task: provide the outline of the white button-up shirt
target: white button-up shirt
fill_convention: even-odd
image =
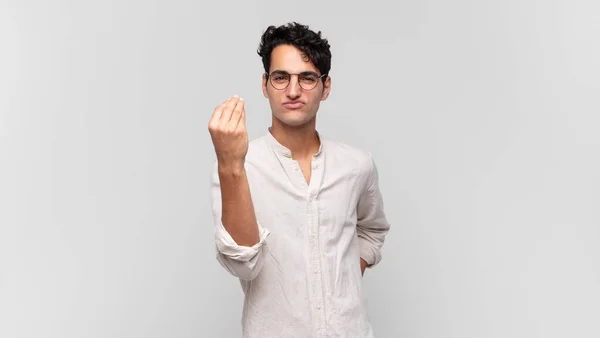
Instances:
[[[243,337],[358,337],[362,338],[375,336],[368,318],[362,289],[361,256],[371,267],[381,260],[381,248],[390,226],[385,217],[382,198],[378,185],[377,169],[370,153],[325,138],[319,133],[321,144],[319,151],[313,156],[310,183],[306,182],[298,162],[292,159],[291,152],[268,133],[250,142],[245,165],[260,235],[260,242],[251,247],[237,245],[221,222],[221,196],[217,166],[213,170],[211,190],[215,231],[217,259],[227,271],[239,278],[245,295],[242,320]]]

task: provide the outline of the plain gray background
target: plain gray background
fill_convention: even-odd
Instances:
[[[211,2],[210,7],[200,1],[1,1],[0,14],[0,338],[43,337],[70,338],[91,337],[239,337],[242,295],[238,281],[221,268],[215,260],[208,180],[215,156],[206,125],[214,107],[234,93],[246,98],[250,138],[261,136],[270,124],[270,111],[260,89],[262,66],[256,51],[261,33],[269,25],[295,20],[322,31],[333,47],[332,94],[318,113],[318,128],[324,135],[372,152],[379,167],[382,188],[392,229],[385,244],[381,265],[365,274],[369,311],[378,337],[435,338],[600,337],[600,61],[598,3],[594,1],[375,1],[361,2],[279,1]]]

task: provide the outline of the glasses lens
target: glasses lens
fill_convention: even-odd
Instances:
[[[271,83],[275,89],[284,89],[288,86],[290,78],[290,74],[280,73],[273,73],[270,77]]]
[[[317,85],[319,78],[316,74],[306,74],[304,75],[300,75],[299,79],[300,85],[303,89],[308,90],[314,89],[313,88]]]

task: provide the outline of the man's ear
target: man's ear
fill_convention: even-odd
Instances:
[[[265,98],[268,98],[267,83],[267,74],[265,73],[263,73],[262,78],[262,88],[263,94]]]
[[[324,83],[323,91],[321,101],[325,101],[328,97],[330,93],[331,89],[331,77],[329,76],[328,75]]]

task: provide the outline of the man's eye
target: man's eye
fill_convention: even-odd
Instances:
[[[301,81],[303,81],[309,83],[314,83],[316,81],[316,77],[310,76],[306,76],[301,79]]]

